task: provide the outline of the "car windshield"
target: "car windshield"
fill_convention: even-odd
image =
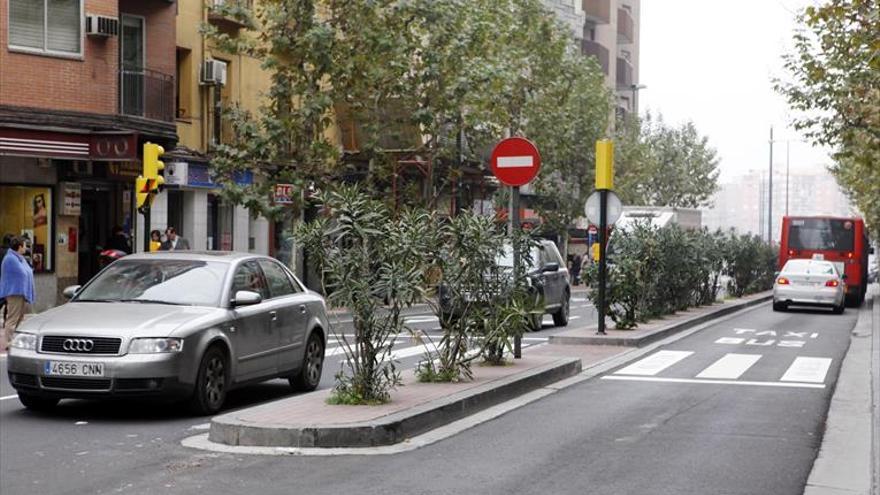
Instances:
[[[811,218],[792,219],[789,234],[789,248],[800,250],[831,250],[852,251],[854,244],[854,235],[853,222],[848,220]]]
[[[504,252],[497,257],[496,261],[499,266],[506,267],[513,267],[513,251],[510,245],[505,245]],[[529,267],[534,268],[538,265],[538,261],[540,258],[539,248],[533,247],[530,252],[530,260],[523,260]]]
[[[831,263],[825,262],[820,262],[809,260],[790,260],[785,265],[782,271],[784,273],[791,273],[811,275],[834,275],[835,271],[834,267]]]
[[[123,302],[207,306],[218,306],[224,279],[228,267],[227,263],[190,260],[151,259],[147,260],[120,260],[113,263],[77,294],[73,302]]]

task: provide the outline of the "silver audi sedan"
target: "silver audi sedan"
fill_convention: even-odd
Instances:
[[[324,298],[306,288],[287,268],[272,258],[241,253],[211,252],[167,252],[126,256],[105,268],[85,286],[71,286],[64,291],[70,302],[26,320],[13,336],[8,358],[8,375],[22,403],[31,410],[52,408],[63,398],[91,398],[159,396],[185,400],[195,414],[213,414],[220,410],[230,389],[277,377],[287,377],[295,390],[314,390],[320,382],[328,327]]]

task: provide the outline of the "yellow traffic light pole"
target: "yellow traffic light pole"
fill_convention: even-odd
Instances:
[[[606,295],[607,262],[606,257],[608,211],[608,192],[613,189],[613,142],[609,140],[599,140],[596,144],[596,162],[595,187],[600,193],[599,252],[599,263],[598,326],[598,334],[605,335]]]
[[[153,199],[164,185],[164,177],[160,174],[164,169],[164,163],[159,159],[164,153],[164,149],[162,146],[148,142],[143,147],[143,174],[137,178],[135,188],[138,210],[144,215],[144,252],[150,252],[150,210]]]

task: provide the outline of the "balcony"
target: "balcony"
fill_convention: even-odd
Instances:
[[[582,54],[585,56],[591,56],[596,58],[605,75],[609,75],[609,61],[610,63],[609,51],[606,47],[594,41],[584,39],[582,42]]]
[[[611,17],[611,0],[582,0],[582,8],[586,17],[586,20],[594,24],[606,24],[610,23]]]
[[[228,31],[235,31],[248,26],[240,18],[230,14],[238,10],[244,9],[249,10],[253,10],[253,0],[210,0],[211,7],[208,12],[208,21],[219,28]]]
[[[623,88],[628,89],[632,87],[633,83],[633,67],[629,61],[621,57],[617,57],[616,83],[618,88]]]
[[[173,76],[148,69],[121,69],[120,74],[120,114],[165,122],[174,122],[175,88]]]
[[[634,21],[629,10],[622,8],[618,8],[617,33],[618,43],[634,43]]]

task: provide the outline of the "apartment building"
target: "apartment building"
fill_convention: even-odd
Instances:
[[[36,311],[60,303],[63,287],[85,282],[98,271],[98,255],[115,225],[132,234],[139,226],[132,191],[134,180],[141,170],[142,145],[149,140],[171,149],[177,138],[174,116],[175,2],[168,0],[0,0],[0,195],[0,233],[26,236],[30,241],[37,291]]]
[[[640,0],[573,0],[581,3],[581,9],[585,18],[581,40],[581,50],[584,55],[595,57],[606,76],[607,87],[613,90],[616,97],[616,108],[618,115],[638,112],[638,91],[642,87],[639,83],[640,9]]]

